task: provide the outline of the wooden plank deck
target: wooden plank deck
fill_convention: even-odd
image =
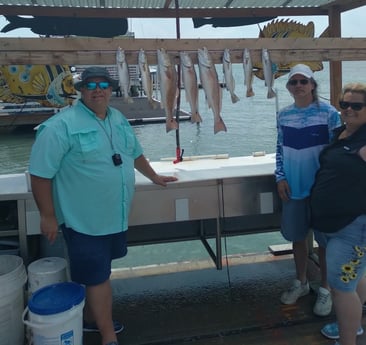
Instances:
[[[319,345],[334,344],[334,341],[324,338],[319,331],[324,324],[334,320],[334,315],[322,318],[315,316],[311,311],[317,295],[313,293],[300,299],[296,305],[286,306],[280,303],[279,298],[281,293],[293,279],[294,271],[292,255],[275,256],[269,254],[229,257],[229,264],[223,263],[223,270],[217,271],[210,261],[202,262],[201,268],[195,263],[185,265],[185,269],[179,272],[170,266],[170,271],[175,273],[164,273],[160,266],[141,269],[127,269],[114,271],[112,283],[114,296],[114,317],[124,323],[126,329],[117,336],[121,345],[186,344],[205,345]],[[315,290],[319,281],[318,266],[310,260],[309,278],[312,286]],[[100,334],[85,333],[84,345],[100,345]],[[366,334],[358,338],[358,345],[366,345]]]

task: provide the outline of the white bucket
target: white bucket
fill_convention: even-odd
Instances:
[[[67,274],[66,270],[67,264],[66,260],[64,258],[56,257],[45,257],[47,258],[42,258],[31,263],[28,267],[28,294],[29,296],[39,289],[48,285],[59,283],[67,281]]]
[[[78,345],[82,345],[83,333],[83,310],[85,298],[85,290],[83,286],[72,282],[66,282],[46,286],[36,291],[31,297],[23,313],[23,322],[31,329],[31,343],[35,345],[63,345],[67,344]],[[29,320],[25,319],[27,312],[29,315]]]
[[[0,255],[0,336],[0,345],[23,345],[24,341],[24,326],[22,322],[22,314],[24,307],[24,288],[27,278],[26,271],[21,257],[13,255]]]

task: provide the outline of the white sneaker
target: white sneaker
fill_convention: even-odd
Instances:
[[[332,300],[330,292],[326,289],[322,287],[319,287],[317,298],[316,302],[313,309],[314,314],[320,316],[326,316],[330,314],[332,310]]]
[[[306,295],[309,294],[310,290],[308,282],[306,284],[302,284],[299,280],[295,279],[293,282],[292,286],[286,291],[282,294],[280,299],[283,304],[295,304],[298,298]]]

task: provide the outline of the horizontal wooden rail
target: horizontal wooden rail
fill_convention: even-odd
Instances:
[[[0,64],[4,65],[15,64],[79,64],[90,65],[99,64],[106,65],[115,63],[115,51],[119,47],[124,48],[128,63],[133,64],[137,63],[137,55],[140,48],[144,49],[148,57],[149,64],[156,64],[156,49],[165,48],[178,62],[179,52],[184,51],[191,52],[193,61],[197,62],[196,50],[205,46],[209,50],[215,63],[221,63],[224,48],[230,48],[232,63],[242,63],[243,48],[250,48],[252,55],[252,59],[254,63],[261,61],[261,51],[263,47],[269,50],[272,61],[276,63],[285,63],[297,61],[359,61],[366,60],[366,38],[287,38],[275,39],[265,38],[243,39],[143,39],[115,38],[111,39],[95,38],[39,38],[0,38]]]

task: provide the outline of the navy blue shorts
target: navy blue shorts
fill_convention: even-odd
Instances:
[[[72,281],[88,286],[97,285],[102,283],[109,279],[111,272],[111,260],[121,258],[127,254],[127,249],[126,232],[124,231],[114,234],[102,236],[92,236],[77,232],[72,229],[61,225],[61,229],[67,246],[70,266],[70,273]]]

